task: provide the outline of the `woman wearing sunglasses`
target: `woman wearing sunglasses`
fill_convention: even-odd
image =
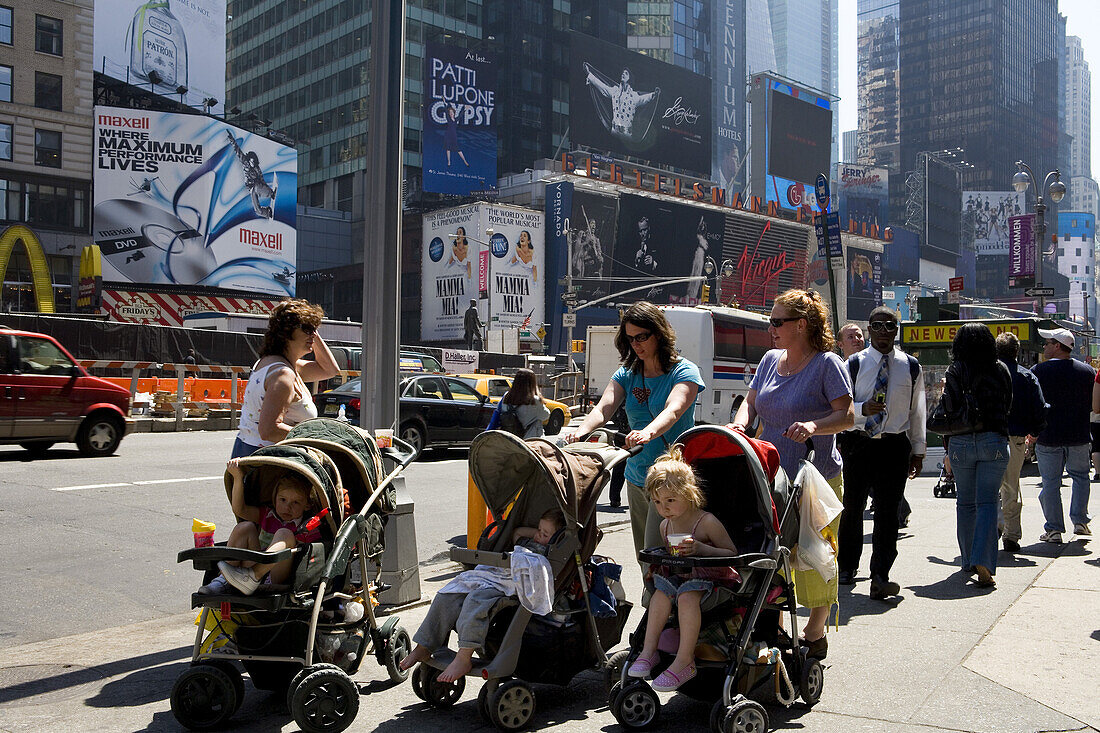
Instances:
[[[676,354],[675,333],[660,309],[647,301],[638,301],[624,312],[614,341],[623,364],[613,375],[598,403],[567,441],[586,436],[612,419],[620,404],[624,404],[630,429],[625,442],[627,447],[645,446],[644,450],[629,459],[626,465],[627,496],[635,551],[660,545],[663,541],[659,531],[660,517],[644,490],[645,478],[650,466],[685,431],[695,425],[693,408],[697,395],[705,389],[698,366]]]
[[[287,299],[276,305],[271,314],[259,359],[252,369],[242,402],[239,431],[232,452],[232,458],[248,456],[263,446],[274,444],[284,438],[293,426],[318,414],[305,382],[325,380],[336,376],[338,369],[333,355],[317,331],[323,316],[323,309],[302,299]],[[315,360],[305,360],[305,356],[312,352]]]
[[[776,446],[783,469],[792,478],[797,471],[799,462],[806,454],[806,440],[813,438],[814,464],[840,498],[843,483],[840,453],[836,448],[835,435],[853,426],[852,388],[849,373],[843,361],[833,351],[835,341],[829,325],[829,311],[817,292],[793,289],[778,295],[772,308],[769,331],[776,348],[767,352],[757,368],[746,397],[729,428],[746,431],[758,416],[764,425],[760,437]],[[838,598],[837,577],[826,583],[816,571],[794,571],[797,601],[811,610],[804,632],[804,644],[808,646],[810,656],[823,659],[827,652],[825,625],[831,608]],[[839,525],[839,516],[830,526],[835,538]]]

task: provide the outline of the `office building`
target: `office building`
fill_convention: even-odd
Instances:
[[[898,0],[859,0],[857,7],[857,87],[858,121],[857,163],[885,167],[893,174],[901,173],[899,117],[899,35],[900,21]]]
[[[772,33],[769,0],[760,0],[756,2],[749,2],[746,6],[746,62],[749,75],[760,72],[777,70],[777,64]]]
[[[840,162],[857,162],[857,154],[858,130],[849,130],[842,133],[842,150]]]
[[[1094,256],[1096,217],[1091,213],[1071,211],[1061,211],[1058,216],[1057,238],[1058,242],[1057,259],[1059,272],[1069,279],[1068,300],[1059,304],[1059,312],[1066,312],[1070,319],[1084,324],[1086,309],[1089,323],[1094,322],[1096,311],[1094,294],[1096,281]]]

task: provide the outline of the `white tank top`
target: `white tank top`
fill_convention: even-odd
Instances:
[[[264,440],[260,437],[258,422],[261,407],[266,394],[265,382],[272,370],[291,369],[289,363],[278,361],[258,369],[254,367],[246,386],[242,404],[238,437],[244,442],[251,445],[262,446],[272,445],[272,441]],[[316,407],[304,383],[299,376],[295,373],[295,392],[302,396],[298,399],[292,400],[283,417],[283,422],[291,426],[318,416]]]

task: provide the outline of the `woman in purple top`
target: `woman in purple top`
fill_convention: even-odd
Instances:
[[[777,297],[771,312],[769,332],[776,348],[766,353],[758,367],[747,395],[729,428],[745,431],[758,415],[764,425],[760,437],[776,446],[783,468],[792,478],[806,452],[806,440],[813,438],[814,464],[841,498],[842,492],[841,458],[835,444],[835,434],[854,425],[851,379],[843,361],[832,351],[835,343],[829,324],[829,313],[818,292],[791,289]],[[810,657],[825,658],[827,651],[825,628],[831,606],[838,600],[837,577],[826,583],[816,571],[794,571],[797,600],[811,610],[804,634]],[[838,516],[830,526],[835,537],[839,526]]]

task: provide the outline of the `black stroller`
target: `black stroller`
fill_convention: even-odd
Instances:
[[[608,658],[605,650],[619,643],[631,606],[617,581],[609,586],[616,600],[614,616],[596,618],[590,605],[591,561],[602,534],[597,525],[597,501],[615,465],[632,454],[605,443],[575,443],[564,448],[544,439],[523,440],[502,431],[487,431],[473,439],[469,456],[470,472],[494,521],[485,529],[475,549],[451,548],[451,559],[467,565],[511,566],[512,534],[517,527],[537,525],[539,517],[549,509],[562,509],[567,525],[552,538],[547,555],[554,580],[553,611],[545,616],[535,616],[513,597],[502,598],[491,611],[485,648],[468,675],[487,679],[478,696],[478,709],[483,719],[504,730],[518,730],[530,723],[535,711],[535,693],[531,683],[566,684],[584,669],[600,669],[608,680],[616,678],[626,652]],[[437,681],[437,675],[454,659],[455,651],[443,648],[415,668],[412,679],[414,694],[435,707],[447,708],[459,699],[466,684],[463,677],[450,684]]]
[[[684,457],[697,474],[710,511],[719,519],[743,554],[736,557],[671,556],[662,547],[641,551],[640,560],[686,572],[702,566],[735,566],[742,580],[734,589],[717,587],[704,603],[700,640],[696,650],[697,675],[676,690],[700,700],[715,700],[710,716],[710,729],[716,733],[760,733],[769,727],[769,716],[761,702],[791,705],[799,694],[809,707],[817,703],[823,687],[823,669],[818,659],[810,658],[797,642],[798,628],[789,557],[797,541],[799,528],[798,508],[804,471],[800,470],[792,485],[778,464],[778,455],[771,444],[747,439],[743,434],[719,426],[699,426],[680,435]],[[631,637],[630,655],[610,693],[609,706],[618,723],[628,728],[639,729],[652,725],[661,711],[658,695],[646,680],[627,676],[627,668],[640,654],[648,620],[648,611]],[[651,674],[657,675],[671,664],[674,655],[662,650]],[[789,613],[791,634],[787,635],[778,624],[783,611]]]
[[[380,583],[385,517],[397,507],[393,480],[416,455],[389,448],[380,453],[371,435],[337,420],[318,418],[298,424],[281,443],[263,448],[242,461],[246,502],[258,506],[268,501],[279,476],[290,470],[307,480],[321,516],[321,541],[271,553],[219,546],[188,549],[178,554],[178,562],[191,561],[196,569],[205,571],[204,583],[217,577],[219,560],[242,560],[267,563],[293,558],[295,568],[287,585],[262,584],[253,595],[243,596],[231,587],[221,594],[192,594],[192,608],[201,608],[191,666],[177,679],[171,694],[171,708],[178,721],[188,729],[203,730],[222,726],[242,704],[245,688],[237,662],[242,664],[256,688],[285,693],[290,712],[303,731],[342,731],[354,721],[359,705],[359,690],[351,678],[367,654],[373,653],[396,683],[408,677],[398,666],[411,648],[409,635],[393,615],[379,625],[373,609]],[[383,456],[395,465],[383,479]],[[231,495],[232,479],[226,474],[226,493]],[[378,568],[373,576],[368,574],[368,560]]]

